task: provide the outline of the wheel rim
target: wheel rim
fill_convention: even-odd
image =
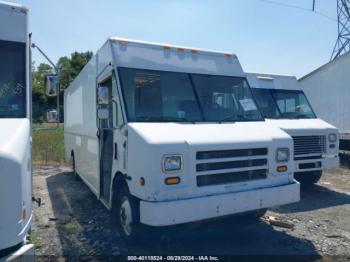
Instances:
[[[132,232],[132,211],[130,203],[128,199],[123,199],[120,210],[120,219],[122,228],[124,232],[127,236],[130,236]]]

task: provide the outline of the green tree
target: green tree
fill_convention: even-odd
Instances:
[[[45,94],[45,75],[54,73],[53,69],[49,64],[41,63],[37,68],[33,62],[32,87],[33,85],[33,117],[34,121],[39,122],[43,121],[46,110],[50,108],[55,108],[56,104],[56,98],[47,98]],[[92,57],[93,53],[89,51],[85,52],[73,52],[70,57],[66,56],[60,57],[57,63],[57,66],[60,70],[60,88],[61,114],[63,114],[63,99],[64,89],[66,89]]]
[[[45,107],[47,107],[48,101],[47,97],[45,95],[44,85],[45,77],[46,74],[51,74],[53,71],[52,67],[48,64],[42,63],[36,68],[34,62],[32,66],[33,67],[32,78],[32,89],[33,111],[33,116],[34,122],[42,122],[43,120]]]
[[[62,90],[66,89],[69,85],[76,77],[92,57],[93,53],[89,51],[85,52],[76,52],[72,53],[70,58],[66,56],[60,58],[58,62],[58,67],[60,68],[61,74],[61,78],[60,78]]]

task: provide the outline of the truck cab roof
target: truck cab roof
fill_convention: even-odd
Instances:
[[[295,76],[281,75],[268,74],[252,73],[247,73],[246,76],[252,88],[273,89],[295,90],[301,90],[300,85],[296,77]]]
[[[203,74],[231,76],[246,77],[236,55],[231,52],[216,51],[196,48],[142,41],[116,37],[110,37],[98,52],[100,54],[99,59],[102,63],[107,63],[107,59],[112,57],[112,64],[117,67],[138,68],[153,70],[160,70],[176,72],[181,72]]]

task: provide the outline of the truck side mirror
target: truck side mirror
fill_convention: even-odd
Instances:
[[[98,104],[101,105],[109,105],[110,101],[108,100],[110,100],[109,93],[109,88],[104,86],[100,86],[98,89]]]
[[[56,97],[58,94],[59,86],[59,79],[57,75],[46,75],[45,78],[45,92],[48,97]]]
[[[46,114],[46,118],[48,123],[57,123],[59,122],[58,118],[58,114],[57,110],[53,109],[55,110],[48,110]]]

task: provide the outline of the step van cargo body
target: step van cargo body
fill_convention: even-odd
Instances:
[[[348,52],[332,61],[320,67],[299,79],[300,86],[308,97],[316,113],[319,117],[335,126],[339,129],[340,143],[340,150],[346,153],[350,152],[350,119],[349,121],[350,109],[349,105],[350,97],[349,87],[350,79],[349,69],[350,65],[350,52]]]
[[[165,226],[213,218],[295,202],[299,200],[299,184],[293,179],[293,142],[290,136],[275,126],[263,121],[253,99],[244,73],[236,56],[230,53],[219,52],[136,41],[118,38],[110,38],[89,62],[65,92],[65,147],[67,159],[72,159],[74,170],[90,188],[101,202],[117,216],[125,234],[131,234],[131,225],[136,221],[149,226]],[[120,208],[113,212],[115,205]]]
[[[338,132],[337,128],[326,122],[318,118],[309,102],[309,97],[305,96],[297,79],[293,76],[274,75],[253,73],[248,73],[247,77],[258,105],[267,122],[277,126],[292,136],[294,144],[295,176],[300,182],[312,184],[318,181],[322,174],[322,170],[335,168],[339,166],[338,150]]]
[[[30,69],[29,42],[27,28],[27,9],[19,5],[7,3],[0,1],[0,115],[0,227],[0,259],[5,261],[19,259],[25,254],[33,254],[33,245],[26,245],[26,237],[31,225],[32,215],[32,188],[31,145],[31,124],[30,119],[31,105],[30,96],[31,92],[30,87]],[[34,259],[32,255],[30,259]]]

